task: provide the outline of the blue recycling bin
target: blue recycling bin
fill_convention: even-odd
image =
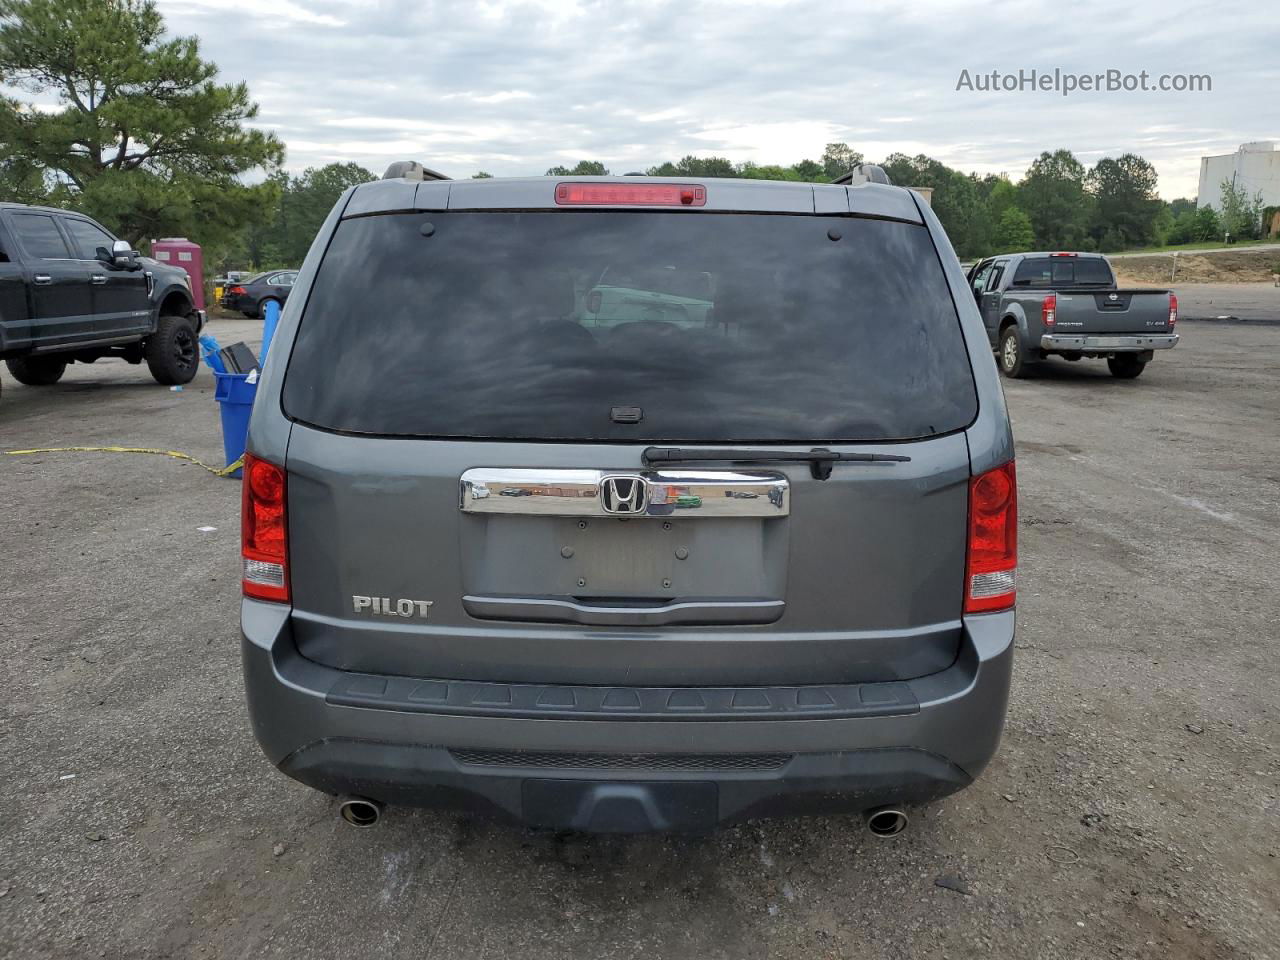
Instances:
[[[226,464],[230,464],[241,458],[245,451],[247,431],[258,382],[248,382],[248,374],[215,373],[215,400],[219,403]],[[240,479],[242,471],[238,469],[229,475]]]

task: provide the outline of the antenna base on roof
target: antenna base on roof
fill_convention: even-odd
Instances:
[[[449,180],[450,178],[440,173],[430,169],[415,161],[407,160],[392,162],[383,175],[382,179],[395,179],[400,178],[417,181],[434,180]]]

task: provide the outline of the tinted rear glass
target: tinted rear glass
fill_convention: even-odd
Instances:
[[[1104,260],[1096,258],[1056,257],[1040,257],[1023,260],[1019,266],[1011,285],[1048,288],[1078,285],[1112,285],[1113,279],[1109,266]]]
[[[35,214],[21,214],[14,216],[11,222],[28,254],[33,258],[48,259],[69,259],[71,254],[51,215]]]
[[[283,400],[287,415],[316,426],[348,432],[397,436],[622,441],[840,441],[920,438],[965,427],[977,413],[975,388],[953,301],[929,235],[920,225],[845,218],[679,213],[575,212],[393,214],[347,220],[338,226],[309,295],[286,375]],[[639,406],[639,423],[615,423],[613,410]]]

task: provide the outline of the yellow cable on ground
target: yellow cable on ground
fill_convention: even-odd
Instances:
[[[15,456],[52,453],[79,452],[123,453],[159,455],[191,462],[219,477],[226,477],[243,466],[243,457],[224,467],[213,467],[185,453],[165,449],[115,446],[71,446],[69,447],[41,448],[3,451],[5,455]]]

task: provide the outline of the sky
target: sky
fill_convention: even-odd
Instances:
[[[246,81],[261,110],[256,124],[275,131],[287,147],[286,167],[294,171],[335,161],[356,161],[379,173],[394,159],[415,159],[450,176],[541,174],[551,166],[598,158],[615,174],[642,169],[689,154],[784,165],[820,156],[826,142],[845,141],[874,163],[893,152],[925,153],[965,172],[1021,174],[1040,152],[1066,146],[1085,163],[1133,151],[1155,164],[1164,198],[1196,195],[1200,156],[1233,152],[1243,141],[1280,140],[1280,18],[1273,1],[1197,3],[1167,0],[972,3],[803,0],[645,0],[493,0],[390,2],[371,0],[158,0],[171,32],[199,35],[203,55],[217,63],[222,81]],[[971,87],[992,72],[1130,73],[1209,75],[1211,91],[1075,92],[958,89],[967,70]]]

